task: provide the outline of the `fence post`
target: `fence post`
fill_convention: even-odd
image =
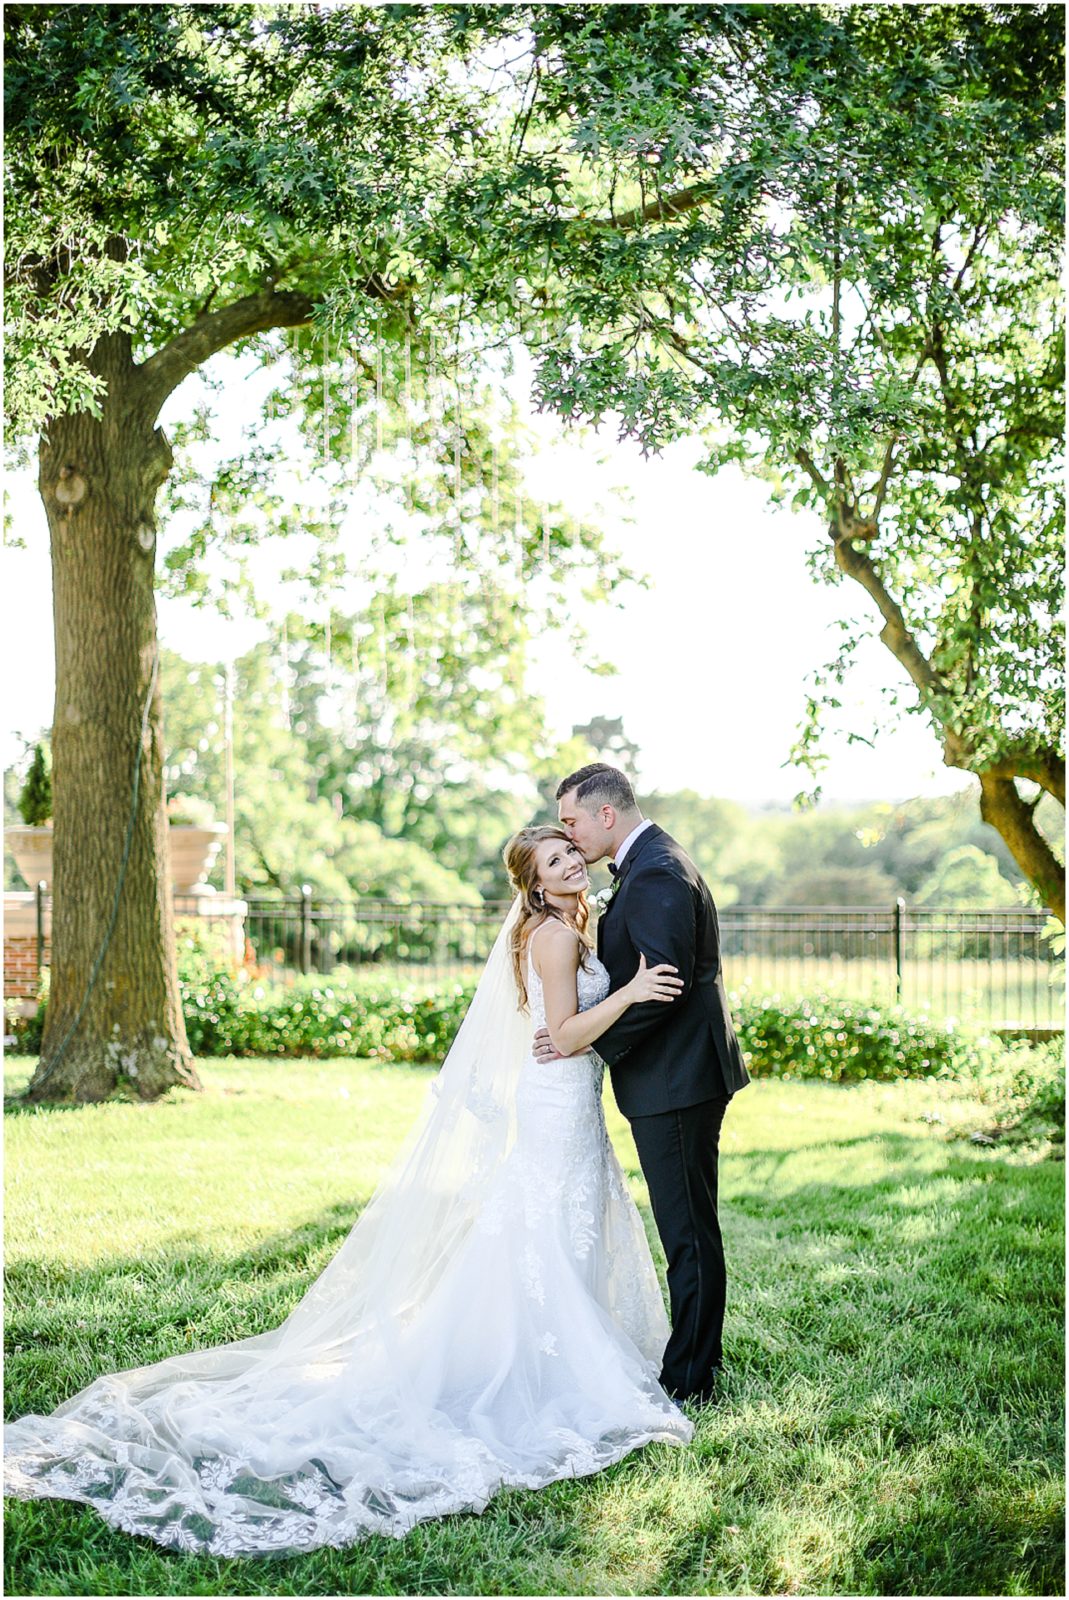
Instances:
[[[896,1004],[901,1004],[903,983],[903,938],[902,915],[905,909],[905,900],[900,897],[896,899],[894,910],[894,952],[896,983]]]
[[[39,880],[36,886],[35,897],[36,919],[36,966],[38,991],[40,989],[41,977],[43,967],[44,937],[44,896],[46,889],[46,880]]]
[[[311,887],[307,884],[301,884],[301,903],[300,922],[301,938],[300,969],[303,974],[309,973],[311,969],[312,939],[311,900]]]

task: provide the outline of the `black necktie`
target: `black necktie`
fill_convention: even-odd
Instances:
[[[608,861],[608,869],[611,875],[615,878],[619,877],[621,869],[617,865],[615,861]]]

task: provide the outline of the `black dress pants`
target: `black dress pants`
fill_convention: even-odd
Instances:
[[[644,1177],[647,1181],[654,1217],[666,1255],[672,1331],[663,1359],[660,1383],[673,1398],[707,1397],[711,1390],[714,1369],[722,1365],[722,1338],[726,1293],[726,1270],[717,1210],[718,1144],[728,1099],[719,1097],[679,1110],[633,1118],[630,1123]]]

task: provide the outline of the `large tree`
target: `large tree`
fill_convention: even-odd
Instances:
[[[376,268],[377,242],[397,209],[413,202],[412,177],[441,130],[464,126],[439,66],[452,50],[449,22],[409,29],[380,12],[347,37],[314,12],[293,16],[280,6],[12,6],[5,11],[8,186],[8,401],[19,437],[39,429],[39,483],[51,533],[56,650],[53,978],[43,1053],[28,1096],[96,1100],[124,1081],[148,1098],[175,1082],[197,1086],[178,1001],[162,800],[163,739],[154,592],[158,492],[172,466],[172,447],[156,421],[171,393],[215,353],[269,330],[306,324],[326,286],[345,282],[366,306],[389,302],[393,290]]]
[[[39,484],[51,534],[56,650],[53,967],[48,1024],[29,1098],[100,1099],[121,1082],[148,1099],[175,1083],[197,1086],[177,998],[163,803],[164,742],[155,610],[159,524],[175,450],[157,420],[175,390],[224,350],[286,368],[283,402],[358,474],[397,423],[393,397],[403,390],[406,444],[429,457],[429,476],[405,483],[406,510],[439,520],[447,480],[453,553],[461,567],[481,533],[492,533],[496,559],[565,578],[584,535],[558,508],[539,516],[486,424],[472,439],[472,395],[461,395],[466,310],[455,290],[405,256],[405,234],[431,211],[452,167],[491,143],[500,117],[493,86],[464,70],[471,50],[510,23],[504,14],[474,18],[466,7],[135,5],[6,7],[8,435],[25,449],[38,438]],[[265,458],[253,451],[212,499],[225,516],[251,486],[275,527],[302,523],[264,486]],[[166,575],[178,586],[199,590],[210,529],[201,524],[167,555]],[[617,579],[601,558],[598,583]]]

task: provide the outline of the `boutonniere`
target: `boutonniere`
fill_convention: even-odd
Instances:
[[[612,879],[612,883],[589,897],[589,903],[593,905],[599,913],[603,913],[615,895],[619,887],[620,880],[618,876]]]

